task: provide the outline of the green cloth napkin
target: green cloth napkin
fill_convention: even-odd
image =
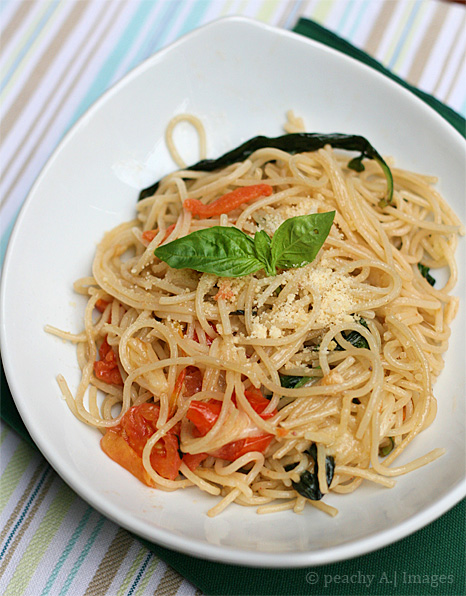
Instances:
[[[372,596],[383,595],[426,595],[457,596],[466,594],[466,587],[464,567],[465,551],[464,541],[466,526],[466,499],[425,528],[394,544],[364,556],[333,564],[309,568],[291,569],[275,569],[249,568],[212,562],[191,557],[135,537],[147,547],[205,593],[211,595],[286,595],[303,594],[345,596],[367,594]],[[417,95],[439,113],[462,134],[466,136],[465,119],[430,95],[419,90],[406,83],[364,52],[312,21],[305,19],[300,19],[293,31],[329,46],[365,63],[388,76]],[[0,381],[1,417],[28,442],[34,444],[17,411],[9,390],[2,367]]]

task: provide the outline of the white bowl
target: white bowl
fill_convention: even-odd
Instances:
[[[309,506],[301,516],[288,512],[267,516],[256,515],[255,509],[233,505],[213,520],[205,515],[216,499],[192,489],[167,494],[144,486],[100,451],[99,433],[76,420],[60,397],[55,375],[63,373],[73,388],[78,384],[79,372],[74,347],[43,332],[45,323],[73,331],[81,330],[84,301],[72,291],[73,280],[90,273],[95,246],[105,231],[133,216],[138,190],[175,168],[163,141],[166,124],[176,113],[189,112],[198,115],[206,125],[209,157],[215,157],[257,134],[280,135],[288,108],[304,117],[308,131],[364,134],[382,155],[393,155],[400,166],[440,176],[439,188],[465,222],[464,180],[465,146],[462,137],[434,111],[394,82],[358,62],[303,37],[241,18],[226,18],[196,30],[143,63],[107,93],[85,115],[60,144],[31,191],[14,229],[5,261],[1,299],[3,363],[17,407],[33,439],[54,468],[79,495],[116,523],[153,542],[203,558],[243,565],[285,567],[323,564],[363,554],[403,537],[429,523],[459,501],[466,494],[464,413],[465,373],[464,359],[465,315],[465,242],[461,240],[458,255],[460,278],[456,292],[462,300],[444,370],[435,389],[440,409],[434,424],[408,447],[402,461],[412,460],[435,447],[445,447],[446,455],[428,466],[398,479],[396,487],[390,490],[367,484],[348,496],[330,495],[326,501],[341,511],[333,519]],[[185,158],[190,164],[198,160],[196,139],[182,126],[176,136],[186,148]]]

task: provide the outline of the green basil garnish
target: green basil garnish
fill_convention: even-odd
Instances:
[[[343,150],[360,152],[360,155],[349,162],[348,167],[356,171],[364,171],[363,158],[373,159],[380,165],[387,181],[387,194],[379,203],[380,207],[386,206],[392,202],[393,190],[393,178],[389,167],[381,156],[364,136],[336,133],[325,134],[319,133],[293,133],[276,137],[256,136],[216,159],[206,159],[184,169],[194,171],[205,171],[209,172],[246,160],[254,151],[267,147],[276,148],[291,154],[309,151],[315,151],[327,145]],[[141,191],[138,200],[151,196],[157,191],[159,181]]]
[[[331,228],[335,214],[335,212],[328,212],[294,217],[284,221],[276,231],[272,239],[270,249],[271,249],[272,265],[281,269],[300,267],[314,260]]]
[[[267,275],[275,275],[277,268],[282,269],[301,267],[313,261],[329,234],[335,215],[334,211],[290,218],[281,224],[271,240],[264,231],[258,231],[253,239],[237,228],[217,226],[197,231],[155,249],[154,254],[170,266],[177,269],[187,268],[224,277],[237,277],[247,275],[264,269]]]
[[[256,254],[260,261],[264,264],[264,268],[267,274],[268,275],[275,275],[275,270],[272,265],[271,260],[271,239],[265,231],[261,230],[255,233],[254,240],[254,245]]]
[[[247,275],[256,272],[265,265],[257,258],[253,240],[246,234],[234,227],[227,227],[215,226],[194,232],[176,240],[158,247],[154,252],[156,256],[167,263],[170,267],[178,269],[189,268],[197,271],[215,274],[224,277],[237,277]]]
[[[434,286],[436,281],[430,274],[430,268],[420,263],[417,264],[419,270],[421,274],[431,286]]]

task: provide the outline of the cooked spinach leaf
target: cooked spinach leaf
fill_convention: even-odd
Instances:
[[[309,151],[316,151],[328,144],[337,149],[360,152],[360,155],[349,162],[348,167],[357,171],[364,171],[363,158],[373,159],[380,165],[387,181],[387,194],[378,204],[383,207],[391,203],[393,194],[393,178],[389,167],[384,160],[364,136],[335,133],[326,134],[320,133],[293,133],[276,137],[256,136],[218,158],[202,160],[185,169],[210,172],[247,159],[254,151],[266,147],[276,148],[292,154]],[[154,194],[160,182],[156,183],[140,192],[138,201]]]
[[[392,437],[387,437],[387,438],[389,442],[380,447],[379,445],[379,456],[384,457],[385,457],[393,450],[395,445],[394,440]]]
[[[351,330],[350,332],[344,331],[342,333],[343,338],[357,348],[370,349],[367,341],[359,332],[355,330]],[[366,328],[368,328],[366,322],[362,317],[358,322]],[[341,351],[345,349],[337,343],[339,342],[335,340],[337,344],[336,351]]]
[[[310,455],[314,462],[313,472],[306,470],[301,474],[299,482],[292,482],[293,488],[301,495],[310,500],[321,500],[324,495],[323,494],[320,489],[318,478],[317,447],[314,442],[306,452]],[[335,466],[334,458],[331,456],[326,456],[325,464],[327,485],[330,486],[333,479]]]
[[[419,270],[421,274],[431,286],[434,286],[436,281],[430,274],[430,268],[420,263],[417,264]]]
[[[280,375],[280,382],[282,387],[287,388],[298,388],[303,386],[312,379],[312,377],[302,376]]]

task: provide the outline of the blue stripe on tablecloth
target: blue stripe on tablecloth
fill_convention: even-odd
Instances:
[[[143,1],[139,5],[126,28],[120,36],[120,40],[114,49],[108,56],[102,67],[96,75],[85,96],[81,101],[70,122],[68,128],[95,102],[105,89],[106,89],[112,84],[115,72],[121,62],[127,54],[129,47],[133,44],[136,37],[144,23],[147,16],[153,7],[152,3]]]
[[[132,596],[144,573],[150,560],[151,560],[154,555],[149,551],[141,565],[134,581],[129,590],[127,594],[127,596]]]
[[[361,24],[363,16],[365,13],[368,6],[367,0],[363,0],[360,4],[357,14],[354,20],[350,30],[346,37],[353,39],[360,24]]]
[[[349,0],[341,17],[337,26],[337,30],[340,35],[341,35],[346,22],[353,9],[354,5],[354,0]]]
[[[74,531],[59,559],[48,579],[46,584],[42,592],[41,596],[45,596],[49,594],[52,587],[57,577],[60,570],[66,561],[73,549],[78,539],[81,535],[93,511],[94,508],[88,507],[85,512]]]
[[[158,26],[153,35],[152,43],[148,39],[147,50],[147,57],[164,47],[164,41],[170,31],[170,25],[178,9],[178,2],[167,3],[165,12],[160,21]]]
[[[208,2],[194,2],[188,16],[184,21],[183,26],[177,31],[173,33],[177,38],[182,36],[199,26],[204,15],[209,5]]]
[[[389,69],[393,69],[403,47],[407,37],[412,30],[413,25],[416,18],[421,8],[421,2],[415,2],[411,9],[410,13],[401,33],[391,57],[388,66]]]
[[[90,550],[97,538],[99,534],[102,527],[106,521],[104,517],[100,516],[96,524],[92,533],[74,565],[67,578],[58,596],[65,596],[69,589],[73,581],[81,566],[85,560]]]

